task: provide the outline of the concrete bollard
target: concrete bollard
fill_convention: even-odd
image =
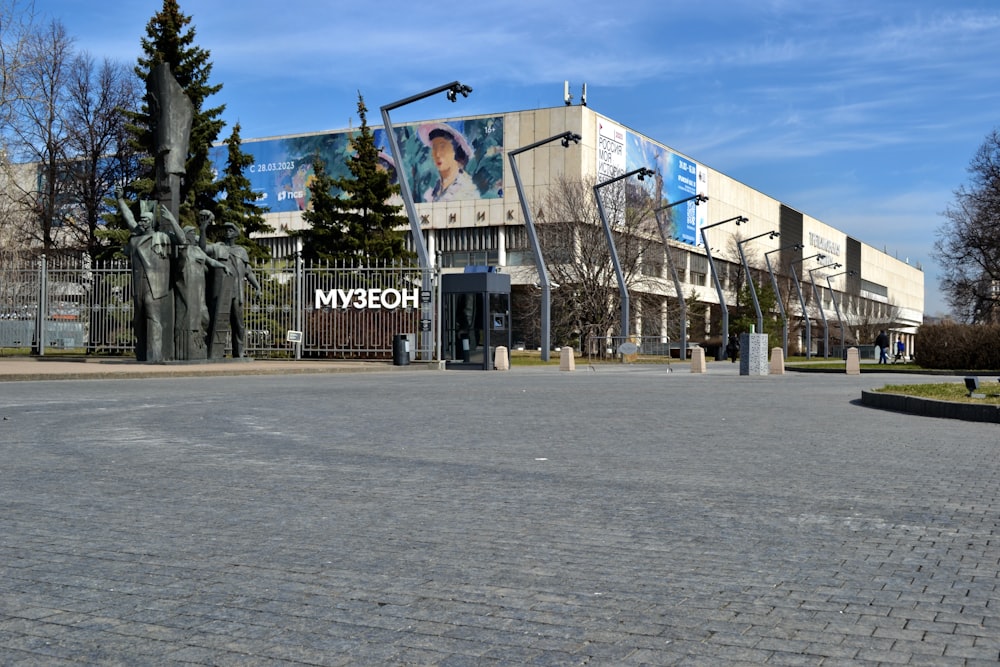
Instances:
[[[706,373],[706,365],[705,352],[704,348],[697,347],[692,349],[691,362],[691,373]]]
[[[510,366],[509,361],[508,350],[506,346],[497,346],[495,350],[494,361],[494,370],[499,370],[504,371],[509,370]]]
[[[860,366],[860,362],[859,351],[857,347],[852,347],[847,349],[846,368],[846,374],[853,375],[861,375]]]
[[[783,375],[785,372],[783,348],[779,347],[772,348],[772,350],[769,367],[769,374],[776,375]]]
[[[574,349],[571,347],[562,347],[560,351],[560,371],[575,371],[575,362]]]

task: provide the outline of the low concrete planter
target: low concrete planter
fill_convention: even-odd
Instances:
[[[980,422],[1000,423],[1000,406],[994,405],[984,405],[968,403],[959,403],[880,392],[872,390],[862,390],[862,404],[871,407],[930,417],[955,419]]]

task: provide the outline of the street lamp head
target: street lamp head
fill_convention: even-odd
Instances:
[[[561,141],[563,147],[569,147],[570,142],[576,144],[580,142],[582,138],[581,135],[571,132],[567,132],[563,137]]]
[[[743,223],[747,222],[750,220],[746,217],[741,215],[742,216],[737,216],[735,219],[735,224],[738,226]]]
[[[449,101],[456,102],[458,96],[460,93],[463,97],[467,97],[472,91],[471,87],[460,83],[456,83],[449,88],[447,94],[446,94]]]
[[[655,172],[649,168],[643,167],[638,170],[637,176],[640,181],[644,180],[647,175],[651,177],[655,175]]]
[[[821,253],[816,255],[815,258],[817,261],[821,261],[825,260],[826,256],[826,255]]]
[[[777,238],[780,236],[780,232],[776,231],[771,231],[768,238],[773,239]]]
[[[702,203],[706,203],[710,199],[705,195],[699,194],[695,196],[694,202],[696,206]]]

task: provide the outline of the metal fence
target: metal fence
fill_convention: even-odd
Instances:
[[[254,266],[254,272],[263,289],[259,297],[245,286],[244,317],[247,331],[246,354],[259,358],[298,357],[356,359],[391,359],[394,335],[407,335],[412,342],[422,329],[427,332],[427,305],[433,279],[414,267],[388,265],[371,267],[323,264],[306,267],[301,261]],[[72,350],[87,354],[134,355],[132,280],[129,264],[123,262],[95,265],[42,258],[27,264],[0,267],[0,348],[28,348],[41,355],[48,350]],[[400,297],[415,292],[422,294],[421,299]],[[328,299],[317,298],[317,290]]]

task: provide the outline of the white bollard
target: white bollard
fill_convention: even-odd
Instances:
[[[504,346],[497,346],[495,350],[494,361],[494,370],[499,370],[504,371],[509,370],[510,366],[509,362],[508,349]]]
[[[705,352],[704,348],[697,347],[692,349],[691,364],[691,373],[706,373],[706,365]]]
[[[571,347],[562,347],[560,351],[560,371],[575,371],[575,362],[574,349]]]
[[[769,367],[769,374],[776,375],[783,375],[785,372],[783,348],[779,347],[772,348],[772,352]]]
[[[846,374],[853,375],[861,375],[860,366],[860,359],[858,347],[852,347],[847,349],[846,370]]]

